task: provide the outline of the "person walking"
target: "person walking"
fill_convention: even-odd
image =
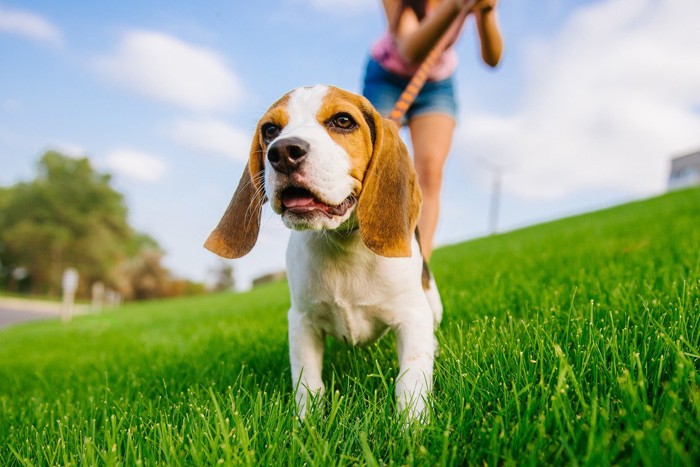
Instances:
[[[496,14],[496,0],[382,0],[387,22],[387,31],[372,45],[364,76],[363,93],[382,115],[388,116],[402,92],[422,62],[439,43],[446,47],[429,73],[428,79],[399,124],[408,126],[412,143],[414,163],[423,195],[423,204],[418,223],[422,253],[426,261],[430,258],[440,210],[440,199],[444,166],[451,147],[456,120],[457,110],[453,77],[457,64],[457,56],[454,47],[467,19],[472,15],[475,19],[483,62],[494,68],[500,61],[503,45]]]

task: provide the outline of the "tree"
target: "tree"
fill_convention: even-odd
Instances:
[[[135,257],[129,259],[119,267],[121,281],[120,288],[127,298],[139,300],[148,299],[165,296],[170,282],[170,272],[161,265],[161,260],[163,256],[163,252],[158,249],[152,248],[142,249]]]
[[[49,150],[40,160],[36,179],[0,189],[0,285],[16,291],[28,285],[32,293],[55,295],[59,292],[63,271],[70,266],[80,272],[79,295],[88,296],[93,283],[100,282],[120,292],[125,299],[137,299],[203,293],[203,285],[180,279],[172,279],[170,272],[160,264],[164,254],[155,239],[130,227],[127,221],[127,208],[123,196],[111,187],[111,175],[95,172],[87,158],[71,158]]]
[[[233,265],[230,261],[221,260],[216,267],[210,270],[214,278],[214,284],[212,288],[213,291],[232,291],[235,287],[235,281]]]
[[[25,268],[30,279],[32,292],[55,295],[59,291],[62,272],[67,267],[73,267],[81,271],[81,286],[85,289],[88,284],[98,280],[111,285],[116,281],[112,274],[116,265],[128,256],[127,246],[131,244],[135,233],[127,223],[127,210],[123,196],[110,186],[110,175],[96,172],[87,158],[71,158],[49,150],[39,161],[37,179],[0,190],[0,263],[9,274],[19,268]]]

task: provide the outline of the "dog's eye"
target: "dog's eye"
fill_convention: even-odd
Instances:
[[[277,126],[271,123],[264,123],[261,128],[261,132],[263,139],[265,143],[269,143],[277,137],[280,133],[281,129]]]
[[[330,121],[330,125],[336,128],[343,130],[350,130],[356,127],[357,125],[355,121],[349,114],[345,113],[339,113],[334,115]]]

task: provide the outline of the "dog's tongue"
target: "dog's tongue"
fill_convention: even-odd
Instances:
[[[339,216],[345,214],[352,204],[351,196],[349,197],[339,205],[335,206],[328,205],[320,201],[312,195],[312,193],[304,189],[291,188],[282,193],[281,198],[281,202],[285,209],[291,212],[301,214],[319,210],[328,215],[334,215]]]
[[[282,201],[283,205],[287,208],[302,207],[310,206],[315,204],[314,198],[309,194],[295,193],[291,193],[282,195]]]

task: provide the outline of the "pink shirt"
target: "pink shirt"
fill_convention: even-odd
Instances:
[[[406,62],[401,56],[399,52],[394,38],[388,29],[372,46],[370,50],[371,57],[381,65],[386,70],[409,79],[415,73],[420,65],[412,65]],[[429,80],[433,81],[437,81],[445,79],[451,76],[455,71],[458,61],[457,55],[454,46],[464,24],[464,19],[459,24],[455,24],[446,34],[451,35],[449,39],[448,46],[443,52],[441,56],[429,73]],[[426,15],[431,13],[427,10]]]

